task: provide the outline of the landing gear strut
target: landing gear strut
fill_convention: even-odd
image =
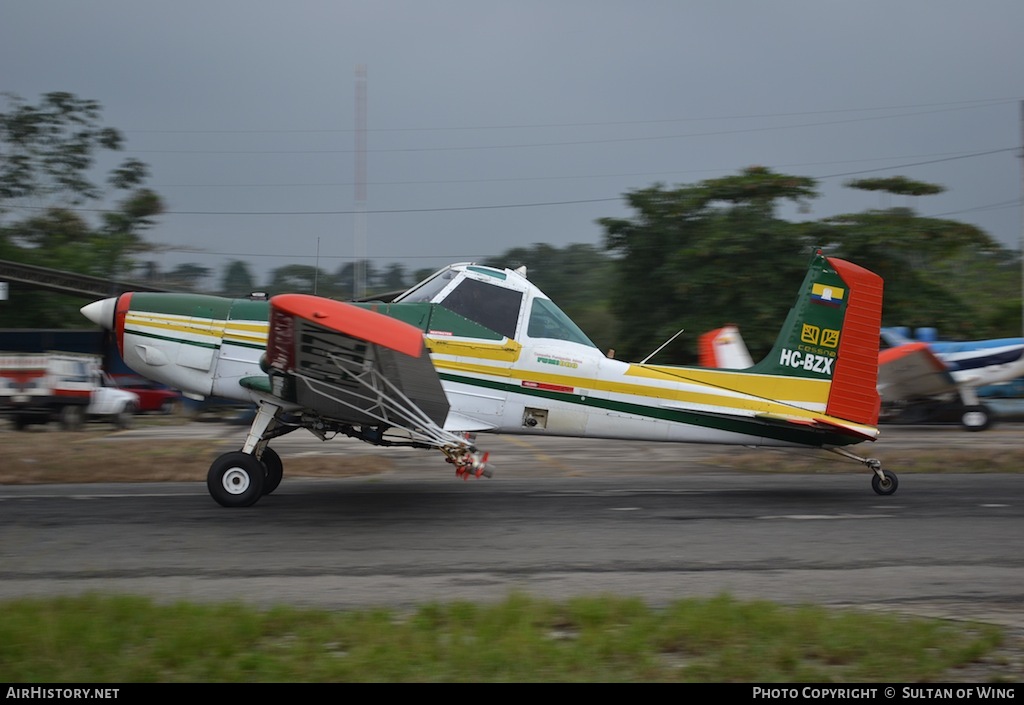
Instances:
[[[281,407],[263,400],[259,406],[245,443],[241,450],[223,454],[214,461],[209,470],[207,480],[208,490],[215,501],[225,507],[247,507],[253,505],[260,497],[272,493],[279,485],[283,476],[283,464],[279,455],[268,446],[270,438],[277,436],[276,430]]]
[[[895,494],[899,484],[897,474],[888,470],[883,470],[881,460],[859,456],[843,448],[837,447],[827,447],[826,449],[850,459],[857,461],[864,465],[873,473],[871,481],[874,492],[879,495],[885,496]]]

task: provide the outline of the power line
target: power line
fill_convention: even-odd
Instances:
[[[250,257],[271,257],[276,259],[337,260],[358,261],[355,257],[347,255],[301,254],[292,252],[285,254],[279,253],[259,253],[234,251],[224,252],[185,247],[181,248],[163,247],[160,253],[196,254],[215,256]],[[458,254],[401,255],[399,259],[408,260],[430,260],[439,259],[448,262],[457,260],[462,261],[479,261],[494,255],[482,255],[468,256],[463,252]],[[363,259],[370,260],[394,259],[395,255],[385,256],[367,256]]]
[[[624,197],[621,195],[613,197],[540,202],[427,208],[389,209],[372,209],[364,211],[369,214],[387,214],[446,212],[545,207],[619,201]],[[360,211],[354,210],[282,211],[199,211],[167,210],[162,213],[168,215],[205,215],[248,216],[296,216],[351,215]],[[1011,147],[972,153],[938,159],[821,176],[810,178],[817,179],[825,179],[906,168],[910,167],[1017,151],[1018,147]],[[94,208],[68,208],[64,210],[75,212],[104,213],[117,211],[112,209]],[[48,206],[7,206],[27,210],[49,210]]]
[[[699,169],[652,172],[634,172],[541,176],[484,178],[384,181],[367,181],[368,186],[391,186],[498,183],[585,180],[609,178],[640,177],[649,178],[701,173],[719,173],[724,170],[720,168]],[[299,188],[353,186],[355,182],[317,182],[293,183],[233,183],[154,184],[152,188]],[[777,164],[773,165],[775,169],[839,164],[873,162],[896,159],[908,159],[928,157],[957,158],[989,154],[1012,150],[1016,147],[978,152],[965,153],[961,152],[914,155],[903,155],[887,157],[869,157],[857,159]],[[844,174],[822,176],[813,178],[828,178],[862,172],[849,172]],[[915,163],[899,165],[891,168],[902,168]],[[932,162],[919,162],[925,164]],[[878,167],[882,169],[891,167]]]
[[[811,177],[817,179],[825,179],[856,175],[860,174],[919,166],[950,161],[1013,151],[1018,151],[1018,147],[997,149],[958,156],[949,157],[919,162],[896,165],[888,167],[880,167],[868,170],[855,171],[842,173]]]
[[[992,210],[998,210],[1013,207],[1020,207],[1024,202],[1021,198],[962,209],[924,216],[930,218],[940,218],[952,215]]]
[[[605,202],[621,200],[621,196],[611,198],[604,198],[546,202],[510,204],[499,204],[476,206],[400,209],[379,209],[362,211],[371,214],[417,213],[434,212],[486,210],[509,208],[524,208]],[[168,211],[161,212],[161,215],[215,215],[248,216],[352,215],[360,211],[354,210],[307,211]],[[112,209],[78,207],[61,209],[73,212],[102,213],[119,212]],[[12,209],[17,208],[25,210],[49,210],[44,206],[8,206]]]
[[[597,121],[558,123],[534,123],[503,125],[470,125],[464,126],[376,128],[367,131],[373,133],[398,132],[423,132],[566,128],[641,125],[710,121],[793,117],[887,110],[899,110],[953,106],[931,112],[941,112],[976,107],[987,107],[1018,102],[1019,98],[991,98],[960,101],[888,106],[834,109],[777,113],[767,113],[639,120]],[[130,128],[123,131],[129,134],[341,134],[356,132],[356,128],[291,128],[225,129],[164,129]]]
[[[813,127],[837,125],[905,117],[912,117],[946,111],[931,110],[882,116],[872,116],[839,120],[772,126],[766,126],[664,135],[546,142],[520,143],[494,145],[431,147],[406,147],[367,150],[376,154],[444,152],[521,149],[645,142],[778,131]],[[354,153],[356,149],[257,150],[195,150],[181,149],[161,150],[127,149],[127,153],[142,154],[224,155],[329,155]],[[950,110],[962,110],[967,108],[961,107]]]

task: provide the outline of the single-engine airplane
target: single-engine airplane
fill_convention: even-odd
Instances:
[[[461,478],[489,476],[488,455],[474,445],[477,432],[828,449],[863,464],[871,470],[873,491],[884,496],[896,491],[899,479],[876,459],[855,456],[846,446],[877,439],[879,404],[876,381],[883,280],[865,268],[817,252],[770,355],[746,372],[626,362],[606,357],[549,298],[528,280],[524,269],[498,269],[464,262],[443,268],[390,302],[346,303],[303,294],[282,294],[266,300],[232,299],[204,295],[133,292],[87,304],[81,313],[114,332],[123,360],[135,372],[192,396],[218,396],[256,402],[257,413],[241,449],[219,456],[209,468],[207,484],[212,497],[224,507],[249,506],[278,487],[283,474],[282,460],[268,444],[276,437],[303,427],[323,440],[340,433],[376,445],[440,449]]]
[[[969,341],[947,341],[925,342],[908,339],[893,329],[881,329],[881,338],[886,346],[880,353],[879,389],[883,404],[881,414],[894,420],[927,420],[951,406],[959,412],[962,427],[970,432],[988,429],[993,424],[993,414],[978,396],[979,387],[1010,381],[1024,375],[1024,338],[1005,338]]]

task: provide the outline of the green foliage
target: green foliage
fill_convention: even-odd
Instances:
[[[607,249],[617,255],[613,310],[619,320],[624,356],[636,358],[647,355],[683,327],[691,334],[659,354],[662,362],[695,362],[698,334],[728,323],[738,324],[755,360],[768,351],[792,303],[810,255],[816,247],[877,272],[884,280],[883,325],[936,326],[946,337],[979,338],[1020,335],[1020,260],[978,228],[953,221],[919,217],[908,208],[877,210],[796,224],[776,218],[776,206],[780,198],[803,204],[815,194],[812,180],[776,174],[758,166],[732,176],[668,190],[659,185],[626,194],[636,214],[632,219],[601,218]],[[860,188],[909,195],[939,193],[942,187],[895,177],[854,182]]]
[[[412,283],[407,276],[403,265],[396,263],[392,263],[386,267],[384,271],[379,277],[379,281],[374,283],[374,288],[378,287],[387,292],[402,291],[408,288]]]
[[[67,92],[54,92],[43,95],[39,106],[30,106],[15,94],[3,94],[12,109],[0,115],[0,203],[12,199],[63,194],[73,205],[102,197],[101,189],[89,178],[88,172],[94,162],[94,155],[97,150],[119,150],[124,139],[117,130],[99,125],[100,107],[98,101],[81,99]],[[133,172],[131,162],[117,170],[118,183],[123,183]]]
[[[911,180],[903,176],[895,176],[893,177],[864,179],[847,181],[844,185],[853,188],[871,191],[884,191],[891,194],[915,196],[936,194],[944,192],[945,188],[940,185]]]
[[[778,219],[775,214],[778,199],[788,199],[801,204],[815,193],[810,179],[777,175],[761,167],[752,167],[738,175],[668,190],[659,185],[627,194],[627,199],[638,215],[632,220],[604,218],[599,221],[605,229],[605,247],[619,255],[613,308],[621,323],[622,346],[627,357],[644,357],[682,328],[690,332],[688,345],[679,342],[659,353],[660,362],[695,362],[696,340],[701,333],[728,323],[738,323],[755,359],[770,348],[802,278],[812,250],[799,226]]]
[[[99,152],[120,150],[124,139],[116,129],[100,125],[100,104],[63,92],[43,94],[39,105],[29,105],[13,94],[4,94],[10,109],[0,113],[0,218],[16,208],[26,209],[25,201],[31,200],[31,215],[20,220],[0,220],[0,258],[61,270],[103,277],[123,278],[135,268],[134,256],[151,248],[141,237],[164,207],[158,194],[141,186],[149,174],[146,165],[131,158],[110,170],[106,182],[110,190],[124,194],[114,209],[102,213],[99,224],[91,224],[72,207],[105,198],[108,194],[92,174]],[[0,309],[0,326],[15,326],[31,320],[36,327],[78,325],[77,309],[82,303],[70,297],[14,291],[9,304]]]
[[[807,226],[808,236],[823,245],[831,245],[835,253],[880,274],[884,280],[883,325],[937,326],[947,338],[972,339],[1020,334],[1019,318],[1012,330],[1006,330],[1008,311],[1019,310],[1020,292],[1020,270],[1017,256],[999,245],[988,235],[976,227],[952,221],[917,217],[905,208],[836,216]]]
[[[184,263],[177,266],[164,276],[164,283],[171,288],[186,291],[203,291],[205,287],[205,281],[212,271],[207,267],[192,263]]]
[[[11,683],[286,682],[908,682],[941,680],[951,668],[975,661],[1000,644],[1001,632],[995,627],[806,607],[784,607],[766,602],[740,602],[726,596],[678,601],[656,610],[636,599],[610,596],[579,597],[561,604],[514,594],[494,605],[429,603],[408,614],[385,609],[326,612],[277,606],[263,612],[240,604],[157,604],[147,598],[88,595],[76,598],[22,599],[7,602],[0,611],[0,681]]]
[[[307,293],[340,300],[351,300],[354,296],[357,262],[345,262],[333,274],[309,265],[287,265],[273,269],[264,287],[270,294],[291,293]],[[403,265],[396,263],[390,264],[383,270],[377,270],[369,260],[362,260],[366,296],[402,291],[412,284],[408,279]],[[254,283],[246,263],[236,260],[225,266],[222,281],[222,291],[227,295],[239,295],[232,292],[244,290],[244,296],[259,287]]]
[[[344,300],[350,300],[355,297],[357,273],[357,266],[362,266],[364,284],[368,289],[372,288],[374,282],[377,276],[377,272],[371,262],[364,260],[360,262],[347,262],[341,265],[332,276],[326,289],[331,297]]]
[[[308,265],[287,265],[273,270],[271,279],[267,288],[271,294],[294,293],[300,293],[311,294],[319,290],[321,280],[326,282],[328,276],[323,271]]]
[[[235,260],[226,266],[220,286],[220,290],[223,295],[231,297],[244,297],[256,290],[255,281],[248,264],[242,261]]]

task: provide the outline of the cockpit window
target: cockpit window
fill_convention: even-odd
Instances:
[[[429,302],[446,286],[457,276],[458,272],[451,269],[444,269],[439,271],[410,290],[395,299],[396,301],[407,302]]]
[[[518,291],[496,286],[473,279],[466,278],[439,303],[443,307],[509,338],[514,338],[523,294]]]
[[[597,348],[574,322],[550,300],[541,298],[535,298],[532,304],[527,333],[531,338],[548,338],[573,342]]]

